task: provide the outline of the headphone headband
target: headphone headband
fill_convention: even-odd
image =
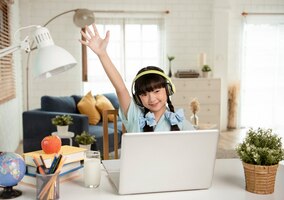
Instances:
[[[131,90],[132,88],[132,94],[133,92],[133,87],[136,80],[141,77],[148,74],[157,74],[163,77],[167,80],[168,80],[170,85],[171,85],[173,91],[175,94],[176,89],[175,91],[175,87],[170,78],[164,73],[160,71],[156,70],[149,70],[142,72],[137,75],[134,79],[132,83]]]

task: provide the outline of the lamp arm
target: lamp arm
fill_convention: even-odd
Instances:
[[[77,9],[71,9],[73,10],[69,10],[61,13],[55,16],[46,22],[43,26],[44,27],[45,27],[51,22],[55,19],[62,15],[72,12],[79,10]]]
[[[19,43],[6,48],[0,50],[0,58],[1,58],[19,49],[25,50],[27,54],[29,51],[30,53],[30,48],[28,35],[24,40]]]

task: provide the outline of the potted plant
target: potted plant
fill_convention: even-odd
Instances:
[[[210,71],[212,71],[210,67],[208,66],[210,65],[203,65],[202,69],[203,77],[207,78]]]
[[[246,182],[246,190],[250,192],[261,194],[270,194],[274,192],[275,178],[279,162],[284,159],[284,151],[282,147],[281,137],[277,135],[272,133],[272,129],[266,129],[262,128],[254,129],[250,128],[243,142],[236,147],[236,151],[238,155],[242,161],[244,169]]]
[[[95,136],[90,135],[88,132],[84,131],[79,135],[76,135],[75,137],[75,141],[78,143],[81,148],[84,148],[90,150],[91,145],[96,141]]]
[[[68,129],[69,125],[73,124],[73,118],[69,115],[57,115],[57,116],[51,119],[52,123],[52,124],[57,126],[57,129],[58,133],[67,133],[68,131]]]

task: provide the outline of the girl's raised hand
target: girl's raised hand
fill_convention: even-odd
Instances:
[[[83,40],[79,40],[82,44],[87,46],[99,56],[100,55],[106,52],[106,50],[109,40],[109,31],[107,31],[105,38],[101,38],[99,34],[95,24],[92,24],[93,32],[91,30],[88,26],[85,27],[87,34],[85,32],[81,31],[81,35],[84,37],[85,41]]]

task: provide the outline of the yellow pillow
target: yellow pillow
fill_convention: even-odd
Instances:
[[[96,95],[96,107],[99,111],[101,114],[102,116],[103,110],[112,110],[116,109],[114,107],[108,98],[107,98],[103,95]],[[108,120],[110,121],[114,121],[114,116],[112,115],[108,115]]]
[[[95,105],[96,103],[96,101],[91,92],[90,90],[82,99],[81,99],[77,106],[80,113],[88,116],[89,124],[95,125],[101,120],[101,116],[99,111],[97,110]]]

